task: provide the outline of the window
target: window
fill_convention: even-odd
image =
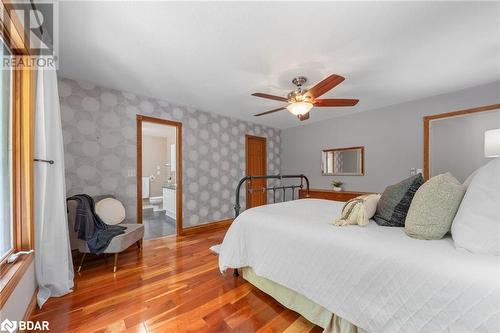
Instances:
[[[4,69],[0,71],[0,89],[1,93],[0,98],[1,111],[0,126],[0,144],[2,157],[0,167],[0,256],[0,260],[10,253],[13,248],[13,233],[14,229],[13,225],[12,210],[13,205],[12,194],[13,187],[12,178],[12,159],[13,155],[12,148],[13,147],[12,140],[12,117],[13,113],[11,93],[12,89],[12,70]],[[0,57],[12,54],[0,38]]]
[[[8,264],[6,259],[11,252],[33,249],[33,205],[33,151],[34,147],[33,132],[33,121],[35,106],[35,71],[31,68],[19,66],[9,69],[0,66],[0,104],[1,108],[0,123],[0,146],[2,157],[0,164],[0,309],[5,304],[35,257],[31,254],[19,258],[13,263]],[[29,62],[31,56],[23,38],[24,29],[21,24],[22,20],[16,17],[11,3],[0,0],[0,60],[2,55],[17,57],[25,63]]]

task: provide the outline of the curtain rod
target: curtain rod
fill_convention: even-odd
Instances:
[[[55,163],[53,160],[39,159],[35,158],[34,161],[39,162],[43,162],[51,164],[51,165]]]

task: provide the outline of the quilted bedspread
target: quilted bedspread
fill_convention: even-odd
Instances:
[[[403,228],[380,227],[372,221],[367,227],[354,226],[338,227],[328,223],[339,216],[343,203],[316,199],[305,199],[257,207],[243,212],[231,225],[221,246],[219,261],[221,271],[231,268],[252,267],[257,275],[264,277],[291,289],[356,325],[370,332],[500,332],[500,257],[473,254],[455,249],[452,238],[429,241],[413,239],[406,235]]]

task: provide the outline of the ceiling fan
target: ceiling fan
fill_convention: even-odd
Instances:
[[[357,99],[317,99],[319,97],[335,87],[346,79],[340,75],[332,74],[309,89],[302,89],[303,84],[307,82],[307,78],[302,76],[297,77],[292,80],[292,82],[297,88],[289,93],[286,97],[277,96],[263,93],[253,93],[252,96],[275,100],[289,103],[288,105],[261,113],[253,115],[256,116],[261,116],[287,109],[291,113],[297,116],[300,121],[303,121],[309,119],[310,115],[309,113],[313,107],[338,107],[353,106],[357,104],[359,100]]]

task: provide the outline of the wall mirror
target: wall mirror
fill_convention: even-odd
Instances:
[[[428,116],[424,117],[424,178],[428,179],[439,174],[449,172],[455,176],[460,182],[464,182],[470,174],[488,162],[493,158],[500,155],[500,103],[476,108]]]
[[[322,150],[322,175],[344,175],[357,176],[364,175],[364,146],[355,147],[331,149]]]

